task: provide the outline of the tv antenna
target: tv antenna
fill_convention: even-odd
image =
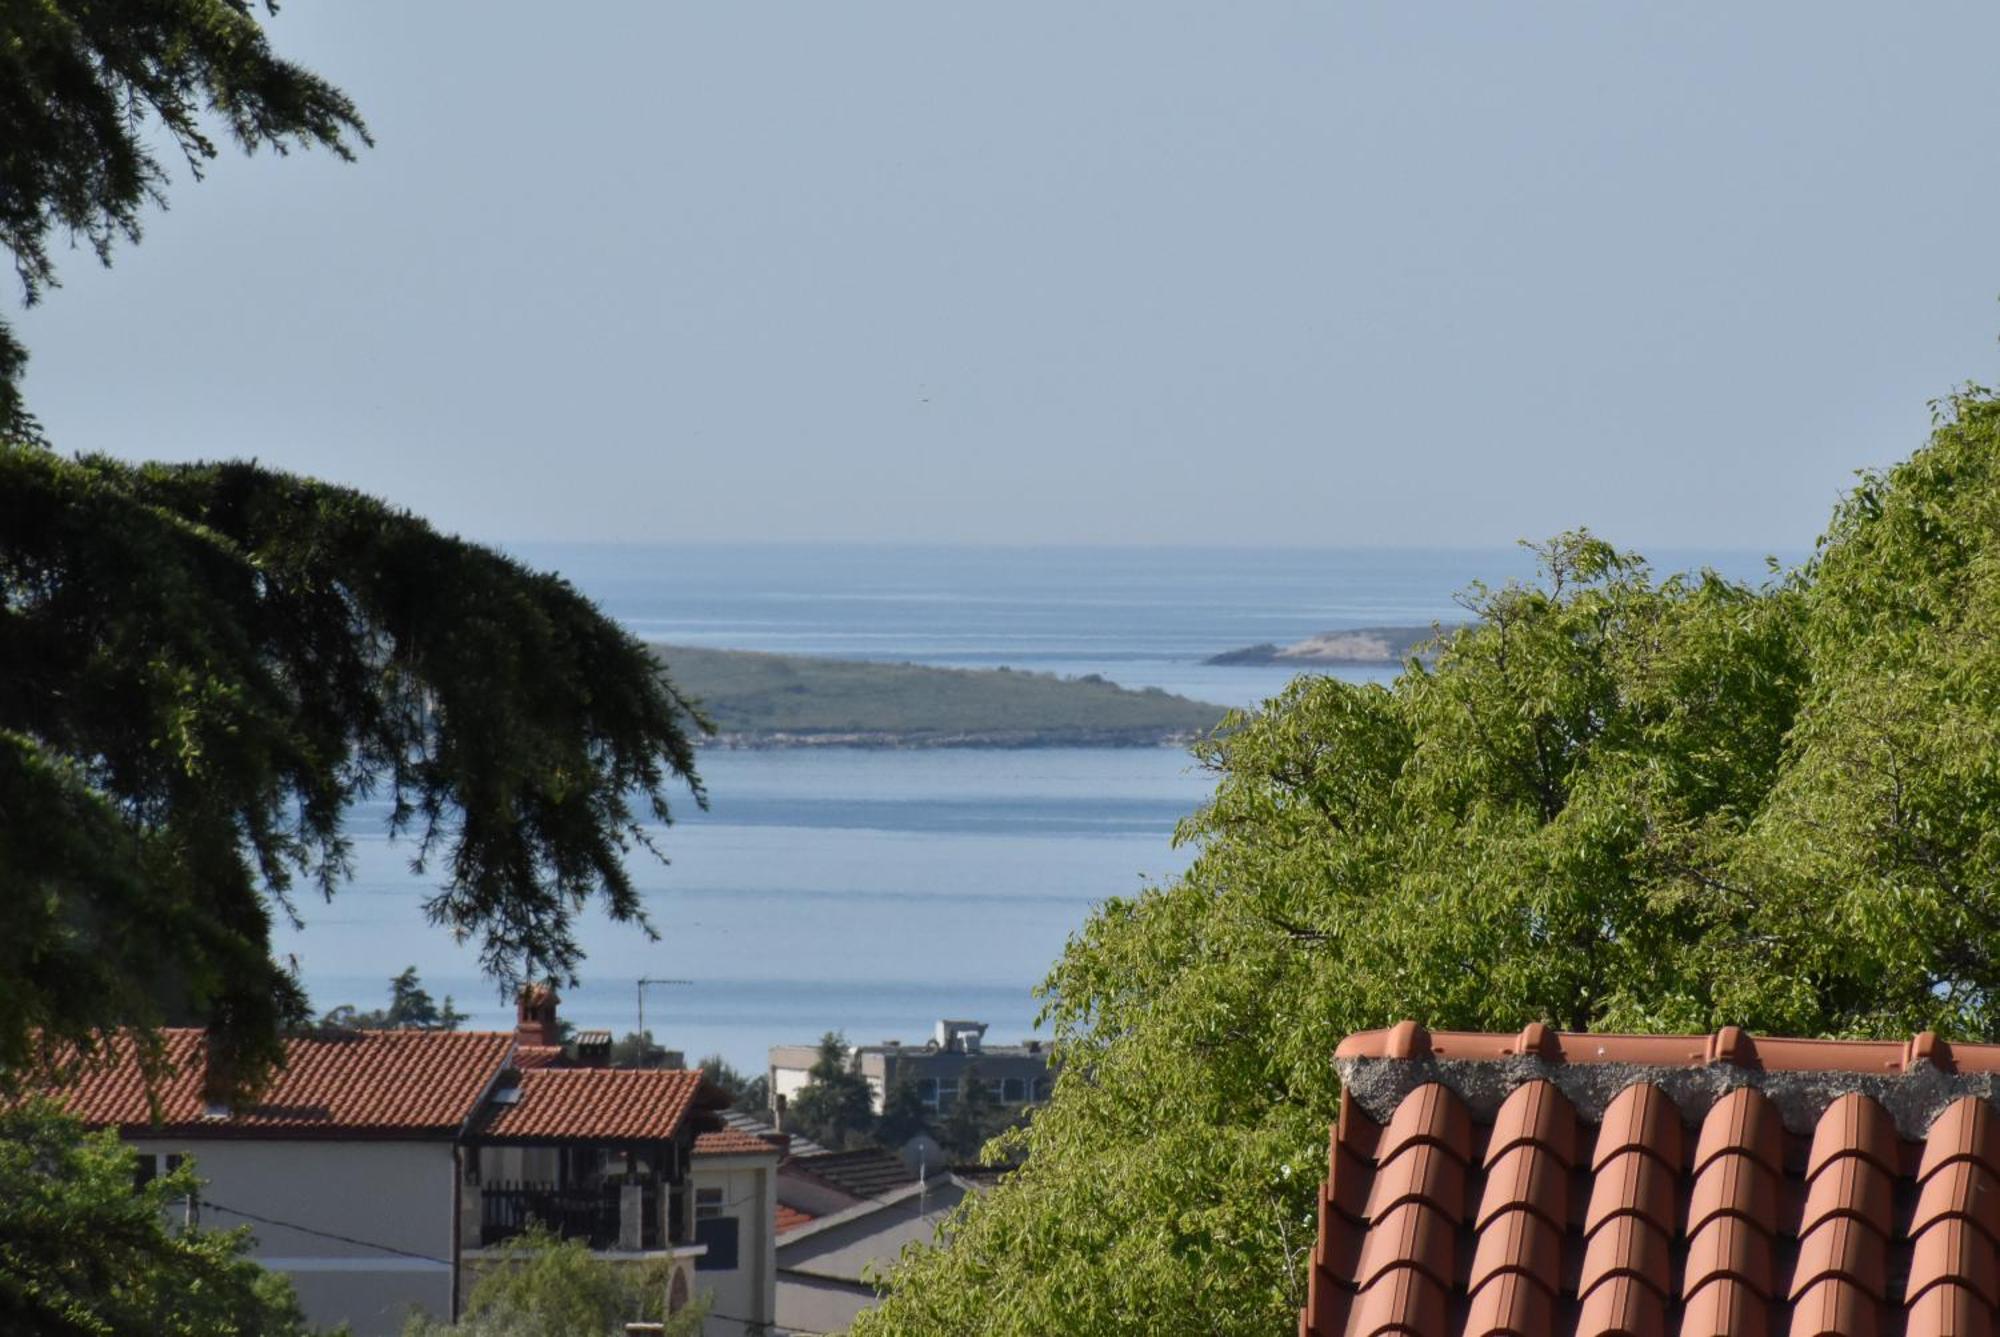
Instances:
[[[687,979],[669,978],[639,977],[636,982],[637,1010],[637,1034],[641,1048],[640,1060],[643,1067],[647,1056],[646,1051],[650,1046],[644,1021],[644,991],[648,986],[663,985],[691,986],[694,982]]]

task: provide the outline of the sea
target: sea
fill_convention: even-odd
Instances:
[[[732,750],[708,747],[699,756],[707,810],[682,793],[668,828],[655,832],[665,865],[636,852],[630,865],[659,938],[590,910],[578,928],[587,955],[578,983],[561,989],[564,1018],[622,1035],[644,1023],[659,1044],[758,1073],[772,1044],[811,1042],[830,1030],[855,1043],[925,1039],[938,1018],[984,1020],[995,1044],[1037,1035],[1035,987],[1099,902],[1175,878],[1194,855],[1172,839],[1178,822],[1202,804],[1214,785],[1183,748],[843,749]],[[1342,628],[1459,622],[1463,591],[1533,576],[1533,559],[1520,549],[1368,549],[1040,548],[750,544],[519,544],[507,549],[533,566],[559,572],[639,637],[672,644],[1102,677],[1230,706],[1253,707],[1283,689],[1292,669],[1205,664],[1217,652]],[[433,879],[412,870],[409,844],[388,840],[379,804],[352,814],[357,872],[329,903],[303,902],[303,927],[278,929],[273,947],[294,962],[316,1009],[383,1006],[391,976],[412,964],[434,996],[448,995],[475,1028],[512,1028],[513,1006],[480,971],[476,949],[423,918]],[[1708,566],[1742,580],[1765,578],[1763,554],[1685,551],[1649,554],[1661,572]],[[1334,669],[1344,679],[1387,679],[1391,669]]]

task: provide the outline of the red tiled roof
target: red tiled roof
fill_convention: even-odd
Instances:
[[[503,1065],[514,1040],[510,1033],[379,1031],[286,1039],[285,1064],[255,1105],[209,1119],[201,1093],[205,1061],[205,1036],[199,1029],[169,1029],[160,1033],[171,1072],[155,1089],[161,1123],[152,1123],[144,1077],[124,1040],[112,1042],[110,1062],[92,1065],[76,1082],[51,1093],[91,1126],[199,1137],[262,1136],[451,1136],[464,1124]]]
[[[538,1068],[519,1073],[519,1100],[504,1104],[491,1101],[475,1123],[473,1134],[486,1139],[548,1141],[662,1141],[674,1138],[694,1107],[704,1079],[699,1071],[592,1068]]]
[[[1711,1037],[1640,1037],[1557,1033],[1536,1025],[1516,1036],[1429,1032],[1407,1024],[1351,1037],[1338,1048],[1344,1084],[1299,1332],[1305,1337],[1372,1334],[1874,1334],[1909,1337],[2000,1333],[2000,1114],[1993,1101],[2000,1046],[1947,1044],[1928,1034],[1898,1042],[1759,1040],[1731,1027]]]
[[[775,1222],[775,1233],[780,1236],[810,1223],[816,1219],[813,1215],[779,1202],[776,1209]]]
[[[722,1130],[698,1134],[692,1152],[698,1156],[711,1155],[780,1154],[779,1148],[769,1141],[738,1129],[728,1128]]]

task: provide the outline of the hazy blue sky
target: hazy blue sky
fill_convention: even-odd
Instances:
[[[347,88],[380,144],[351,167],[323,155],[221,161],[105,273],[80,252],[21,330],[33,352],[29,398],[62,448],[159,457],[249,455],[381,492],[461,532],[488,539],[830,539],[1334,544],[1495,543],[1584,523],[1632,545],[1805,546],[1855,467],[1893,461],[1922,439],[1929,400],[1965,379],[2000,379],[1999,9],[1992,5],[1182,4],[534,4],[480,0],[290,0],[270,26],[276,45]]]

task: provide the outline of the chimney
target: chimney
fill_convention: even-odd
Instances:
[[[557,1010],[559,1000],[552,983],[524,985],[517,1002],[517,1044],[554,1046],[560,1043]]]

